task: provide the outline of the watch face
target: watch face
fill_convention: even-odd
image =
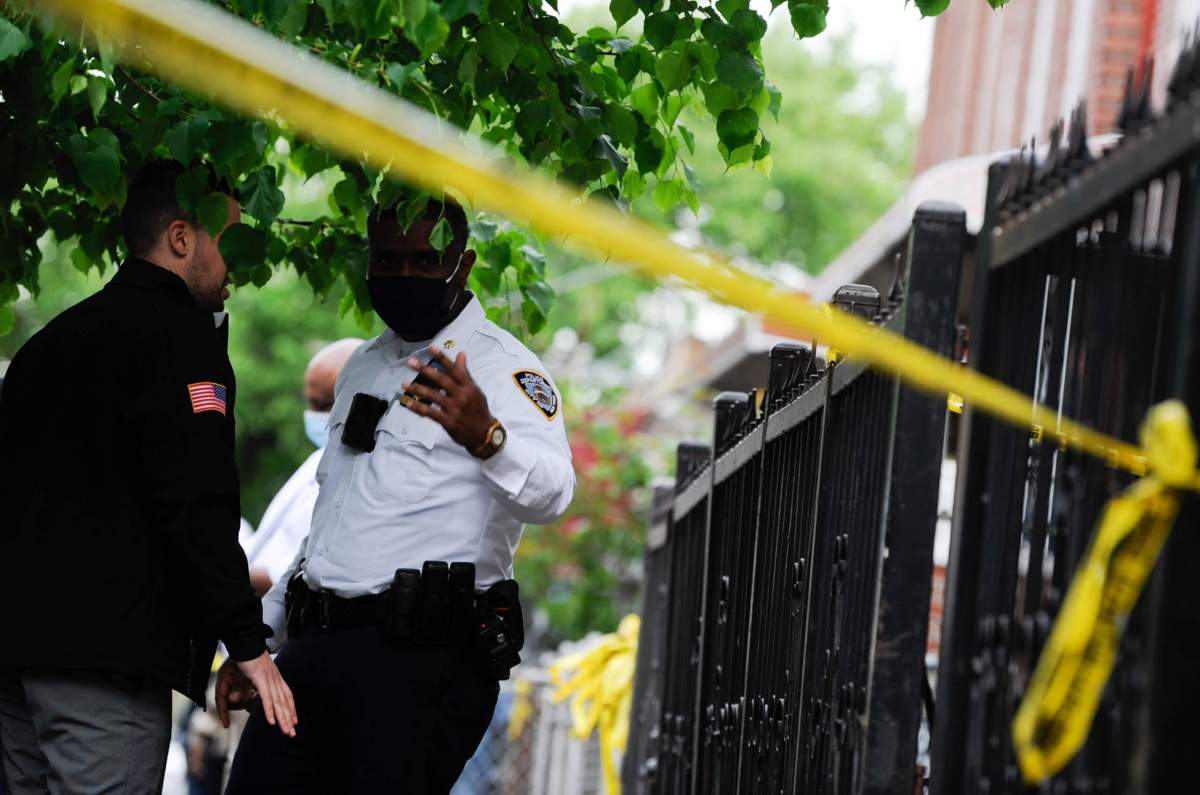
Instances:
[[[506,433],[503,427],[498,427],[492,432],[491,441],[493,447],[498,448],[504,444],[506,439]]]

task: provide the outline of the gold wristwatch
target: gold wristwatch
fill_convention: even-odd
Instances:
[[[472,455],[483,460],[487,460],[498,452],[506,442],[506,431],[499,420],[494,420],[488,429],[483,442],[471,452]]]

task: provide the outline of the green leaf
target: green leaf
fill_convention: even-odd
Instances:
[[[829,9],[828,0],[811,0],[807,2],[803,0],[788,0],[789,11],[794,30],[799,37],[803,38],[816,36],[826,29],[826,17]]]
[[[663,180],[659,179],[652,192],[652,201],[660,212],[667,213],[682,201],[684,192],[682,187],[676,180]]]
[[[532,334],[536,334],[545,327],[547,318],[538,307],[536,303],[528,298],[525,298],[522,302],[522,316],[526,326]]]
[[[325,150],[310,144],[306,144],[294,150],[290,156],[290,160],[304,175],[306,180],[319,173],[333,166],[334,162]]]
[[[689,83],[692,77],[693,65],[691,60],[686,53],[673,48],[665,51],[659,57],[656,67],[656,75],[666,91],[676,91]]]
[[[720,142],[726,146],[728,150],[732,151],[747,144],[753,143],[758,131],[758,116],[751,108],[742,108],[723,111],[717,119],[717,131]]]
[[[656,49],[662,49],[668,46],[674,41],[678,18],[675,14],[667,12],[659,12],[651,15],[646,19],[643,34],[647,42]]]
[[[676,128],[680,134],[690,154],[695,155],[695,140],[694,135],[690,129],[680,123]]]
[[[333,190],[332,197],[336,205],[349,215],[352,215],[363,208],[362,196],[357,185],[353,179],[347,178],[337,183]]]
[[[915,0],[915,4],[923,17],[929,17],[936,16],[942,13],[949,5],[950,0]],[[996,7],[993,3],[993,8]]]
[[[725,53],[721,57],[717,65],[718,78],[735,90],[742,93],[749,93],[757,90],[763,84],[763,73],[761,67],[752,55],[745,53]]]
[[[91,130],[86,140],[78,133],[71,136],[68,145],[69,153],[84,183],[99,198],[106,197],[110,199],[116,190],[120,179],[120,154],[118,141],[113,133],[103,127]]]
[[[748,42],[755,42],[761,40],[767,29],[767,23],[765,19],[755,12],[744,7],[734,12],[730,21],[731,26]]]
[[[197,219],[211,237],[216,238],[224,228],[229,220],[229,202],[226,195],[219,193],[207,193],[195,204],[195,215]]]
[[[190,165],[197,155],[205,134],[210,124],[208,113],[198,113],[190,119],[184,119],[175,124],[164,136],[164,140],[173,158],[184,165]]]
[[[435,9],[430,9],[418,25],[406,28],[406,34],[410,39],[420,50],[423,58],[427,58],[442,48],[449,36],[449,24],[441,14]]]
[[[90,256],[81,246],[78,246],[70,252],[70,259],[74,268],[81,273],[86,274],[90,271],[93,266],[93,262]]]
[[[543,315],[548,316],[555,302],[555,292],[545,281],[534,281],[522,287],[522,293],[528,298],[534,302],[538,309]]]
[[[439,252],[444,252],[453,240],[453,232],[448,219],[443,216],[439,219],[430,232],[429,239],[430,245]]]
[[[452,23],[465,16],[473,14],[478,16],[482,11],[484,4],[483,0],[446,0],[441,7],[441,13],[448,23]]]
[[[230,271],[248,271],[265,261],[267,246],[266,233],[262,230],[253,228],[239,222],[226,228],[219,241],[219,249]]]
[[[403,7],[405,23],[406,26],[417,26],[425,17],[428,11],[428,0],[403,0]]]
[[[0,63],[17,57],[31,46],[31,42],[28,36],[4,17],[0,15]]]
[[[701,33],[704,39],[711,44],[723,50],[741,50],[745,48],[747,41],[744,35],[730,25],[714,17],[708,17],[701,25]]]
[[[619,177],[623,177],[627,168],[628,161],[614,146],[611,139],[608,135],[602,135],[597,137],[593,150],[593,155],[608,161],[616,172]]]
[[[1008,0],[988,0],[989,4],[994,10],[999,9],[1005,5],[1010,1]]]
[[[422,65],[419,61],[410,63],[391,63],[385,69],[385,75],[390,83],[393,85],[397,93],[401,92],[413,75],[420,75]]]
[[[277,31],[285,37],[294,37],[301,32],[307,19],[308,3],[304,0],[290,0],[286,10],[277,22]]]
[[[108,85],[106,79],[93,76],[89,76],[87,89],[89,102],[93,115],[93,119],[98,122],[100,112],[107,101],[108,89]]]
[[[632,18],[637,13],[637,8],[633,0],[611,0],[609,7],[611,15],[615,23],[617,28],[619,28]]]
[[[182,209],[190,215],[194,212],[198,204],[207,192],[208,176],[202,168],[192,168],[177,177],[175,188],[176,199]]]
[[[617,141],[624,146],[629,147],[633,145],[637,135],[637,124],[636,119],[632,112],[618,105],[610,105],[605,112],[605,120]]]
[[[403,228],[406,232],[416,220],[423,215],[430,200],[429,194],[421,194],[411,199],[402,206],[398,208],[398,212],[397,216]]]
[[[265,226],[271,224],[282,210],[285,202],[285,196],[276,183],[277,178],[275,166],[268,165],[254,171],[247,176],[239,188],[243,209]]]
[[[510,266],[512,259],[512,251],[508,240],[498,240],[488,247],[485,258],[489,266],[498,274],[502,274],[504,270]]]
[[[737,11],[746,9],[749,4],[749,0],[717,0],[716,5],[717,9],[726,20],[730,20]]]
[[[206,138],[213,164],[217,172],[231,178],[249,170],[261,160],[266,144],[266,127],[260,122],[239,121],[216,121],[209,127]]]
[[[477,50],[473,49],[469,49],[464,53],[459,65],[456,75],[459,81],[464,84],[470,84],[474,83],[477,71],[480,61],[480,56]]]
[[[70,86],[70,80],[74,73],[75,63],[75,58],[73,55],[61,65],[54,73],[51,78],[51,98],[53,105],[57,105],[66,94]]]
[[[0,337],[4,337],[11,333],[15,325],[15,310],[12,304],[6,303],[0,306]]]
[[[705,99],[705,105],[710,114],[717,116],[725,110],[738,107],[740,103],[737,93],[731,87],[719,82],[714,82],[704,86],[703,91]]]
[[[665,149],[665,143],[661,134],[656,130],[652,130],[650,135],[639,140],[635,148],[635,160],[639,171],[643,174],[655,173],[664,161]]]
[[[518,52],[520,43],[516,35],[497,24],[493,23],[486,26],[479,33],[477,39],[484,57],[501,71],[505,73]]]
[[[765,84],[769,97],[768,110],[777,122],[779,118],[779,112],[781,107],[782,95],[779,89],[770,81],[766,81]]]
[[[634,110],[641,114],[647,124],[653,124],[657,117],[659,102],[659,95],[658,90],[654,83],[648,83],[633,90],[630,94],[629,101]]]

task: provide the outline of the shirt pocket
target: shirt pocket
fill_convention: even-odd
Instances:
[[[328,435],[327,443],[319,461],[315,476],[318,485],[324,484],[334,460],[338,455],[345,455],[341,439],[346,417],[348,410],[341,407],[335,407],[327,423]]]
[[[408,502],[418,502],[428,496],[433,486],[433,460],[440,427],[434,421],[421,417],[396,403],[380,421],[376,435],[376,448],[370,455],[370,486],[379,496]]]

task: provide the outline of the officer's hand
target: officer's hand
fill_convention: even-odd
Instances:
[[[438,422],[453,439],[469,451],[476,449],[485,441],[488,430],[494,421],[485,396],[468,372],[466,353],[460,353],[452,363],[437,346],[431,346],[430,351],[446,369],[444,373],[428,365],[423,366],[413,357],[406,362],[436,386],[431,387],[420,384],[406,383],[401,387],[417,397],[431,400],[430,404],[414,402],[407,406],[414,412]]]
[[[268,653],[264,651],[260,656],[252,660],[236,663],[239,670],[250,682],[260,698],[266,718],[271,725],[277,725],[283,734],[295,737],[295,726],[298,721],[292,694],[289,688]]]
[[[225,728],[229,728],[229,709],[247,709],[253,698],[257,695],[252,683],[240,669],[234,660],[227,658],[218,670],[215,688],[216,705],[219,719]]]

